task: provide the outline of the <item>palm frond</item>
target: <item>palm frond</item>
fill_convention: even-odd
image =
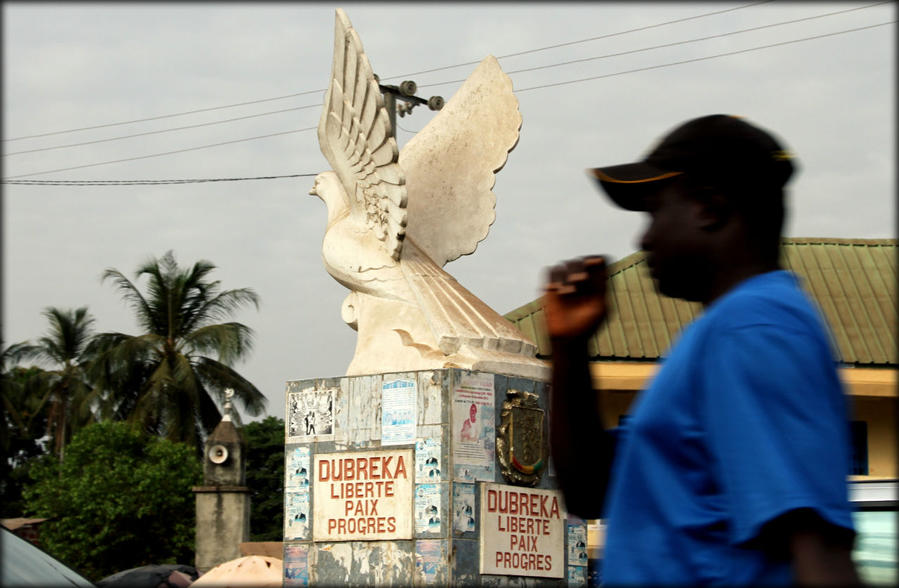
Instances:
[[[118,270],[114,268],[107,268],[102,275],[101,282],[111,280],[116,288],[121,294],[127,303],[133,310],[140,325],[147,329],[152,323],[152,311],[144,297],[136,286],[123,274]]]
[[[215,355],[219,361],[227,365],[231,365],[252,349],[254,332],[248,327],[240,323],[232,322],[202,327],[186,335],[181,342],[181,347],[190,353],[200,355]]]
[[[257,416],[263,412],[267,403],[266,397],[251,383],[230,367],[212,359],[203,357],[196,359],[194,363],[196,371],[206,384],[208,388],[213,388],[220,391],[220,395],[225,388],[230,388],[234,390],[236,399],[239,399],[245,410],[252,416]]]

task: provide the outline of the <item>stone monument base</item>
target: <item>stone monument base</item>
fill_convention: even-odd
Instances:
[[[541,380],[451,368],[436,370],[291,381],[287,383],[286,406],[284,586],[387,585],[555,586],[587,584],[586,524],[567,515],[548,456],[548,384]]]

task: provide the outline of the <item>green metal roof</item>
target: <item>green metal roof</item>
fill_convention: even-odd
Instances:
[[[897,324],[896,273],[897,239],[788,238],[783,240],[781,264],[800,276],[802,285],[817,303],[829,322],[841,363],[863,366],[895,366],[897,362],[896,329]],[[609,267],[611,307],[609,319],[592,337],[589,346],[591,359],[656,361],[680,330],[702,312],[701,305],[663,296],[656,292],[646,266],[644,252],[636,252],[614,263]],[[541,298],[504,315],[537,344],[539,357],[549,357],[550,348],[545,329]]]

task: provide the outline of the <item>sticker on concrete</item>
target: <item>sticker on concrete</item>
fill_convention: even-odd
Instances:
[[[475,517],[475,488],[474,484],[467,484],[457,483],[453,485],[453,498],[454,530],[458,532],[473,532],[476,530]]]
[[[302,443],[317,440],[331,440],[334,436],[334,409],[336,388],[320,389],[308,388],[298,392],[287,392],[287,399],[288,412],[286,426],[287,443]]]
[[[415,529],[416,533],[439,533],[441,529],[441,484],[421,484],[416,486],[415,493],[415,502],[414,506],[415,514]]]
[[[290,488],[304,488],[308,489],[311,477],[310,456],[310,451],[309,447],[287,447],[287,453],[285,475],[285,487]]]
[[[313,536],[316,541],[377,540],[412,539],[413,466],[413,449],[393,449],[317,454],[313,457]]]
[[[587,540],[587,527],[583,520],[573,516],[568,516],[567,528],[568,564],[571,566],[588,566]]]
[[[284,495],[285,504],[284,517],[284,538],[288,540],[293,539],[308,539],[310,518],[309,515],[310,506],[309,501],[309,493],[307,489],[296,489],[286,488]]]
[[[441,472],[441,443],[439,439],[430,438],[416,441],[415,454],[416,473],[415,478],[416,483],[437,482],[441,481],[442,477]]]
[[[566,568],[564,560],[565,526],[566,515],[561,507],[562,501],[560,492],[553,490],[543,490],[496,484],[482,484],[480,497],[481,501],[480,516],[481,529],[480,574],[490,574],[566,578]]]
[[[308,559],[308,545],[304,544],[285,544],[283,565],[284,573],[284,580],[283,584],[285,587],[302,586],[304,587],[309,585]]]
[[[445,578],[445,572],[446,560],[443,550],[445,543],[439,540],[417,540],[415,547],[415,563],[419,578],[420,584],[430,585],[443,584],[441,580]]]
[[[413,379],[398,379],[394,380],[385,380],[382,385],[382,407],[381,446],[409,444],[415,442],[416,430],[416,401],[417,395],[416,384]]]
[[[461,375],[460,380],[453,393],[452,446],[454,466],[454,480],[468,482],[480,480],[493,481],[495,477],[494,469],[495,451],[494,389],[492,373],[466,373]]]

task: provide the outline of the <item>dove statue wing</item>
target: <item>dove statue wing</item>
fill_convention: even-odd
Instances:
[[[339,178],[346,193],[350,214],[363,220],[383,245],[385,252],[395,260],[399,259],[402,249],[407,217],[406,205],[407,201],[404,175],[398,163],[398,150],[381,93],[358,35],[343,10],[337,9],[332,73],[318,130],[319,141],[322,152]]]
[[[495,197],[492,191],[496,174],[505,164],[509,153],[517,144],[522,120],[510,78],[500,69],[497,59],[489,55],[479,65],[438,114],[404,146],[399,158],[399,163],[405,175],[406,189],[415,197],[408,202],[406,235],[431,259],[440,266],[461,256],[475,251],[478,243],[486,237],[495,217]]]

